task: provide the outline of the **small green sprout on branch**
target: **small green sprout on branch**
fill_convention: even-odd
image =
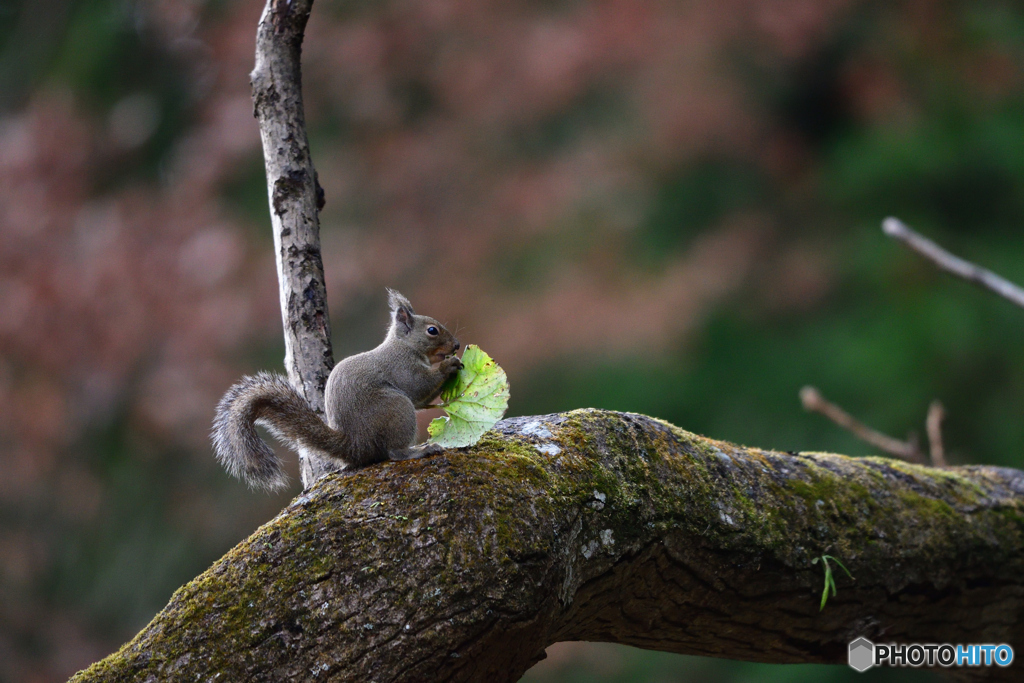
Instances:
[[[474,444],[506,413],[509,397],[509,383],[504,370],[487,354],[475,345],[468,345],[462,357],[463,367],[446,385],[441,394],[442,403],[438,406],[446,412],[447,416],[433,419],[428,427],[429,440],[444,447],[462,447]]]
[[[832,596],[836,595],[836,588],[832,570],[829,564],[829,560],[833,561],[853,580],[852,576],[845,566],[837,559],[830,555],[823,555],[810,561],[812,565],[817,563],[819,559],[822,561],[824,569],[824,586],[819,611],[823,610],[828,599],[830,588]]]

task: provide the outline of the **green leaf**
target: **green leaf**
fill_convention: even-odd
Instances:
[[[440,407],[445,410],[447,416],[432,420],[428,428],[431,441],[445,447],[460,447],[475,444],[504,414],[507,408],[509,396],[509,384],[505,372],[484,352],[475,345],[468,345],[462,357],[463,368],[447,383],[441,394],[442,403]]]
[[[843,570],[852,581],[853,579],[852,575],[849,571],[838,559],[830,555],[821,556],[826,559],[830,559],[835,562],[838,566],[842,568]]]
[[[825,575],[824,580],[824,586],[819,611],[822,611],[827,602],[830,590],[833,597],[837,594],[837,591],[832,570],[829,564],[829,560],[833,561],[841,567],[851,580],[853,577],[844,565],[837,559],[830,555],[823,555],[811,560],[812,565],[817,564],[818,560],[822,560]]]

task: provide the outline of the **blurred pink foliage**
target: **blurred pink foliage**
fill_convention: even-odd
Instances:
[[[733,215],[692,250],[653,274],[632,263],[627,253],[649,201],[657,175],[711,150],[754,156],[772,144],[773,131],[750,111],[742,83],[723,66],[724,55],[739,39],[760,42],[766,59],[784,63],[806,54],[849,2],[752,2],[667,4],[612,1],[581,4],[546,12],[528,4],[445,2],[391,5],[337,23],[315,13],[307,33],[305,82],[311,121],[331,111],[351,125],[351,133],[314,150],[327,195],[325,264],[342,266],[328,277],[334,307],[346,301],[338,286],[374,291],[389,282],[412,281],[413,299],[424,310],[439,311],[487,341],[489,350],[512,370],[561,354],[635,350],[661,346],[688,330],[706,309],[742,282],[774,227],[767,215]],[[525,290],[511,289],[493,274],[500,258],[555,240],[573,244]],[[595,93],[612,104],[616,114],[606,121],[572,120],[569,137],[550,154],[524,154],[520,140],[577,111]],[[424,83],[434,101],[427,115],[410,122],[404,85]],[[346,214],[344,206],[366,207],[357,218]]]
[[[245,343],[274,334],[278,317],[272,255],[254,250],[250,229],[225,214],[218,199],[224,177],[241,158],[259,148],[243,71],[226,72],[198,107],[197,123],[178,141],[163,184],[135,183],[108,191],[94,187],[95,169],[125,163],[116,132],[77,103],[72,92],[56,84],[37,92],[24,110],[0,121],[0,433],[4,474],[0,479],[0,499],[8,508],[44,509],[50,524],[100,524],[112,511],[104,504],[105,484],[79,450],[89,430],[101,429],[121,412],[146,442],[177,444],[200,461],[209,458],[206,436],[213,402],[239,371],[232,358]],[[95,635],[84,615],[46,604],[37,585],[56,561],[58,536],[40,534],[23,525],[5,527],[0,538],[3,605],[0,609],[0,679],[59,680],[116,644]],[[207,69],[230,65],[231,53],[251,52],[253,12],[240,12],[235,25],[211,27]],[[157,4],[151,16],[169,46],[193,36],[194,18],[181,17],[182,2]],[[17,650],[13,641],[35,639],[35,655]],[[251,34],[232,46],[231,35]]]

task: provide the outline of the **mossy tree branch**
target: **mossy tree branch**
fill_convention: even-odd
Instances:
[[[156,680],[515,681],[557,640],[614,641],[659,650],[767,662],[845,662],[848,641],[862,635],[878,642],[1005,642],[1024,652],[1024,472],[980,466],[935,469],[887,459],[772,452],[705,439],[642,415],[585,410],[559,415],[505,420],[478,445],[422,460],[377,465],[351,474],[325,477],[203,574],[176,592],[167,607],[123,649],[76,676],[74,682]],[[837,574],[838,594],[819,612],[823,568],[811,561],[824,553],[839,558],[856,579]],[[986,669],[993,676],[1019,676],[1019,670]]]

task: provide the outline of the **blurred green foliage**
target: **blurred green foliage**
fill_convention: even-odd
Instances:
[[[849,116],[833,111],[837,128],[827,135],[818,129],[805,136],[815,159],[811,191],[793,199],[763,172],[726,157],[699,161],[665,180],[645,222],[644,243],[661,258],[728,212],[759,206],[793,219],[781,230],[793,241],[812,236],[828,246],[836,279],[826,297],[809,309],[779,312],[764,310],[756,282],[713,312],[699,334],[665,356],[607,359],[597,364],[574,357],[558,358],[516,383],[512,404],[515,413],[551,412],[582,405],[649,413],[713,437],[774,448],[868,454],[871,449],[817,416],[802,413],[796,394],[801,386],[811,384],[873,426],[900,437],[913,430],[923,438],[927,403],[938,397],[949,410],[945,439],[956,461],[1023,466],[1024,421],[1019,418],[1024,401],[1024,313],[1003,300],[936,271],[933,266],[883,236],[878,225],[886,215],[897,215],[959,254],[1018,282],[1024,282],[1024,99],[1017,90],[995,101],[978,98],[968,82],[956,84],[949,55],[919,55],[910,69],[944,85],[931,87],[913,121],[874,126],[843,125]],[[960,6],[972,41],[1002,41],[1018,55],[1024,47],[1021,14],[1002,2]],[[767,97],[780,121],[791,115],[791,99]],[[817,71],[805,86],[812,92],[824,91]],[[796,99],[819,111],[824,105],[809,95]],[[847,42],[847,34],[840,28],[835,39]]]
[[[803,95],[790,98],[765,92],[778,118],[798,122],[817,116],[813,129],[796,128],[813,147],[815,191],[788,202],[783,191],[758,171],[724,158],[701,161],[664,181],[646,224],[646,241],[655,255],[686,246],[686,240],[728,211],[776,203],[794,221],[784,229],[796,239],[813,233],[836,255],[837,279],[826,298],[810,309],[779,314],[757,309],[758,292],[751,286],[713,313],[698,335],[666,356],[607,359],[596,365],[571,357],[556,359],[515,384],[513,413],[552,412],[582,405],[647,413],[716,438],[783,450],[821,450],[852,454],[873,454],[872,449],[817,415],[803,413],[796,393],[809,383],[869,424],[900,438],[913,430],[923,440],[927,403],[938,397],[949,411],[943,435],[954,462],[1024,466],[1024,310],[944,274],[881,234],[880,219],[896,214],[957,253],[1020,283],[1024,280],[1024,102],[1018,90],[994,101],[977,97],[970,83],[957,80],[950,54],[906,56],[907,69],[925,91],[913,121],[877,126],[853,126],[820,69],[806,71]],[[935,680],[929,672],[873,670],[864,675],[839,667],[757,665],[664,655],[608,646],[617,666],[575,669],[554,667],[524,678],[531,683],[546,681],[774,681]],[[1018,64],[1024,53],[1024,12],[1008,3],[962,3],[964,40],[1010,50]],[[867,36],[878,36],[878,26],[857,27]],[[836,40],[847,41],[849,34],[839,30]],[[846,44],[824,50],[857,49]]]
[[[653,264],[665,261],[673,254],[686,247],[694,236],[715,226],[730,212],[741,211],[764,203],[770,195],[770,180],[748,160],[723,157],[700,160],[662,179],[657,196],[643,225],[640,240],[641,256]]]

